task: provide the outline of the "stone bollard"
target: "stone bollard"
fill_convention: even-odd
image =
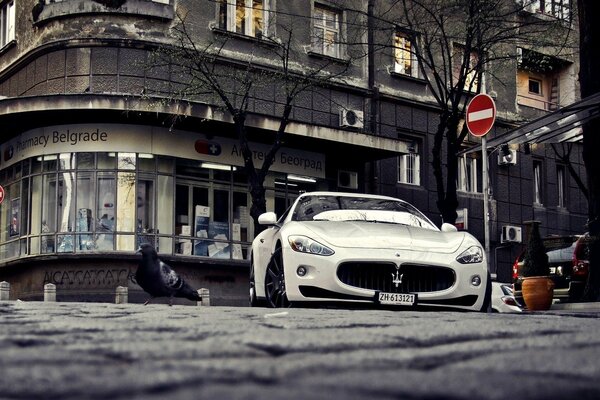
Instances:
[[[127,304],[128,302],[128,288],[123,286],[118,286],[116,289],[115,304]]]
[[[47,283],[49,284],[44,285],[44,302],[56,302],[56,285],[51,283]]]
[[[6,301],[10,299],[10,283],[5,281],[1,281],[3,282],[0,282],[0,301]]]
[[[198,302],[197,302],[199,306],[210,306],[210,293],[208,288],[202,288],[197,290],[197,291],[200,296],[202,300]]]

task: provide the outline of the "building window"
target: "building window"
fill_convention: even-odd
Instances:
[[[15,6],[14,1],[9,1],[2,5],[0,9],[0,47],[3,47],[15,39]]]
[[[557,165],[557,187],[558,197],[557,206],[562,208],[566,208],[566,173],[564,165]]]
[[[533,200],[535,205],[543,205],[543,179],[542,162],[538,160],[533,160],[533,180],[534,196]]]
[[[413,42],[407,34],[399,32],[396,32],[394,38],[394,72],[400,74],[416,77],[418,77],[418,64],[414,53]]]
[[[468,92],[477,92],[480,84],[478,72],[479,66],[479,54],[475,51],[471,51],[469,56],[468,65],[464,67],[465,80],[463,89]],[[457,82],[462,68],[463,70],[463,60],[466,49],[462,45],[456,44],[454,46],[454,78]]]
[[[269,0],[219,0],[219,27],[222,29],[248,36],[259,37],[268,36],[269,16],[270,7]]]
[[[532,94],[540,96],[542,95],[542,84],[541,80],[535,79],[530,77],[529,80],[529,93]]]
[[[575,79],[572,76],[573,66],[571,62],[531,50],[523,48],[518,48],[517,85],[517,104],[535,108],[550,111],[556,110],[561,104],[570,104],[574,99],[569,93],[574,90]]]
[[[420,157],[418,144],[414,141],[405,141],[407,148],[407,152],[398,157],[398,182],[400,183],[416,185],[420,185]]]
[[[479,188],[477,176],[477,159],[466,155],[461,155],[458,160],[457,186],[457,190],[465,192],[477,193],[479,192]]]
[[[341,13],[315,4],[314,10],[313,23],[312,50],[317,53],[329,56],[336,58],[340,58],[340,38],[341,34],[340,29]]]
[[[524,4],[524,9],[530,12],[535,13],[539,13],[551,16],[561,20],[570,21],[571,15],[571,9],[570,0],[522,0]]]

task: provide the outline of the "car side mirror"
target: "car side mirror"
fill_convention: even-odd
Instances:
[[[275,225],[277,222],[277,215],[273,212],[267,212],[262,214],[261,214],[258,219],[258,223],[262,225]]]
[[[441,231],[444,232],[457,232],[458,230],[455,225],[447,223],[443,223],[441,227]]]

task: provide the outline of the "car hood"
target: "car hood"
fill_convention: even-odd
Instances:
[[[430,251],[442,253],[455,253],[461,245],[466,235],[462,232],[444,232],[398,224],[394,224],[354,221],[335,222],[331,221],[313,221],[303,223],[304,227],[316,235],[313,239],[321,238],[328,243],[336,247],[402,249],[420,251]]]

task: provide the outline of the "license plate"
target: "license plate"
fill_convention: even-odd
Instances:
[[[414,294],[399,293],[395,293],[379,292],[377,296],[379,304],[384,305],[395,305],[412,306],[416,304],[417,300],[417,296]]]

